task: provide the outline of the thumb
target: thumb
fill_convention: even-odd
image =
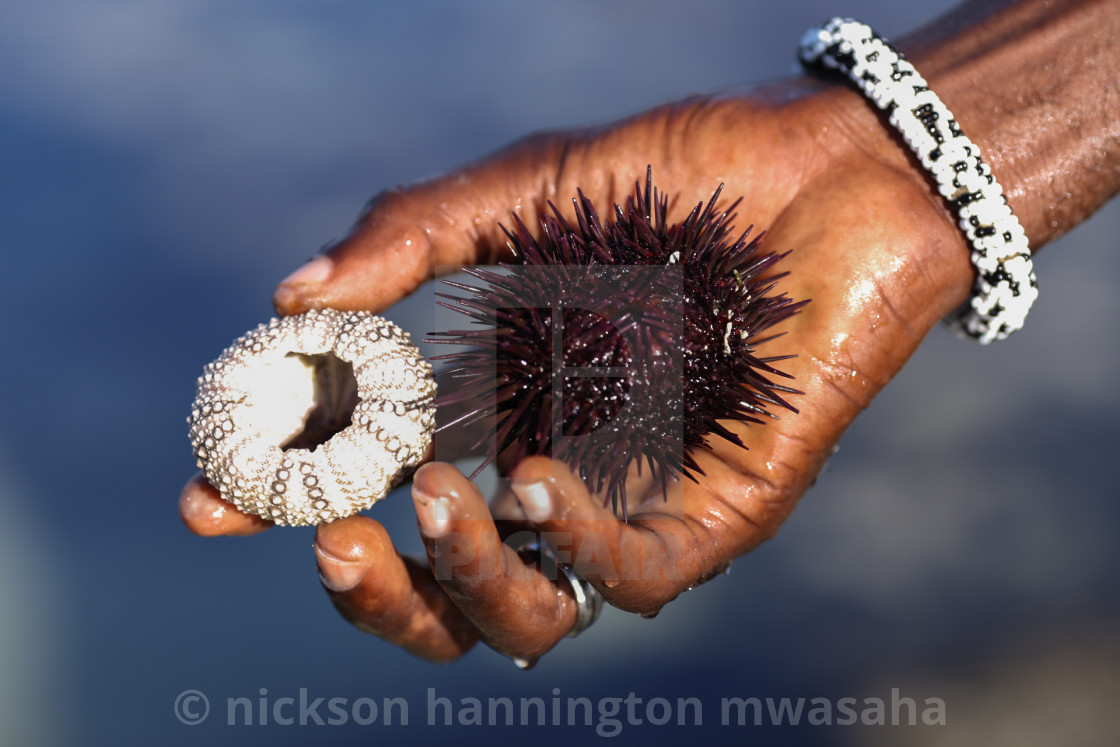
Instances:
[[[277,311],[285,316],[319,308],[380,311],[392,305],[445,268],[496,262],[505,251],[505,239],[498,225],[512,211],[521,212],[524,221],[533,222],[554,188],[553,183],[569,140],[562,134],[545,134],[528,138],[476,164],[431,180],[383,192],[372,200],[350,232],[280,283],[273,296]]]

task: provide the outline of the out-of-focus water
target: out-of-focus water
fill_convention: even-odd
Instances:
[[[198,371],[234,337],[268,317],[272,285],[347,226],[370,194],[471,160],[531,130],[614,119],[687,94],[787,75],[800,32],[839,9],[826,2],[341,3],[53,0],[0,6],[0,209],[4,251],[0,442],[0,744],[427,744],[439,741],[560,743],[597,736],[595,727],[519,728],[427,725],[428,698],[585,698],[636,697],[644,724],[622,723],[622,735],[660,745],[700,736],[722,743],[814,744],[1057,743],[1056,733],[1104,735],[1120,690],[1115,470],[1120,362],[1114,327],[1120,316],[1120,209],[1114,204],[1038,257],[1042,297],[1026,329],[1008,342],[980,350],[938,331],[860,421],[777,540],[736,563],[732,573],[683,596],[652,622],[611,611],[578,641],[567,641],[528,673],[482,648],[451,667],[432,667],[352,629],[338,618],[318,587],[308,530],[276,531],[248,539],[198,539],[178,523],[175,496],[193,468],[184,423]],[[890,697],[893,687],[904,697],[945,699],[949,726],[933,729],[720,727],[723,697]],[[228,699],[298,698],[404,698],[409,725],[225,726]],[[896,36],[951,5],[851,0],[842,10]],[[651,725],[647,704],[655,699],[696,698],[703,706],[701,727]],[[374,509],[406,549],[417,547],[410,501],[399,495]],[[172,711],[178,694],[192,688],[207,694],[213,710],[203,726],[184,726]],[[419,299],[390,314],[415,333],[427,332],[431,300]]]

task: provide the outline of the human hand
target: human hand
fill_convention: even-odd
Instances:
[[[547,578],[501,541],[521,529],[544,533],[560,555],[617,607],[647,615],[774,535],[820,469],[844,429],[906,361],[928,329],[966,298],[972,279],[965,242],[924,177],[854,93],[793,80],[741,97],[691,99],[604,129],[535,136],[460,172],[381,195],[372,202],[349,236],[280,285],[273,300],[283,315],[324,307],[381,310],[408,294],[442,267],[492,263],[505,255],[499,226],[512,208],[532,227],[549,199],[562,204],[580,188],[600,207],[622,201],[651,162],[657,183],[671,197],[670,218],[678,221],[722,181],[726,197],[743,196],[738,221],[766,230],[763,251],[785,253],[780,291],[813,302],[779,329],[788,333],[763,353],[798,355],[783,365],[804,393],[794,399],[800,412],[762,426],[731,425],[750,450],[714,438],[713,451],[695,454],[704,476],[674,484],[666,501],[659,486],[630,484],[631,520],[621,523],[564,465],[535,457],[513,467],[510,485],[490,508],[475,486],[448,464],[426,464],[414,476],[413,493],[428,564],[399,557],[381,524],[361,515],[319,527],[315,546],[322,578],[335,606],[352,623],[426,658],[442,661],[458,657],[479,639],[510,657],[534,660],[553,646],[575,623],[576,606],[565,581]],[[185,487],[180,505],[186,525],[199,534],[250,534],[270,525],[230,507],[199,477]]]

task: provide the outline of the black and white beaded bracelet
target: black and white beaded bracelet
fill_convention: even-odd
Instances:
[[[961,228],[972,247],[971,260],[977,274],[970,301],[944,320],[953,330],[984,343],[1004,338],[1021,328],[1038,292],[1027,237],[986,163],[981,160],[979,148],[963,135],[952,114],[929,88],[926,81],[902,55],[867,25],[851,19],[834,18],[823,26],[807,31],[799,49],[802,64],[836,69],[848,76],[879,109],[883,110],[923,166],[935,180],[939,192],[957,213]]]

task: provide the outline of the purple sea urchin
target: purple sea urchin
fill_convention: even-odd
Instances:
[[[440,302],[481,324],[481,328],[435,333],[429,341],[468,345],[465,350],[433,358],[449,363],[436,377],[442,382],[436,406],[466,408],[455,424],[477,423],[494,416],[497,424],[488,441],[487,463],[509,449],[517,459],[538,453],[566,461],[596,491],[626,512],[626,478],[631,465],[649,469],[664,491],[671,480],[703,474],[691,451],[711,448],[707,440],[713,434],[745,448],[739,436],[720,421],[735,420],[760,424],[770,405],[797,411],[782,395],[799,392],[774,382],[774,377],[792,378],[771,365],[794,355],[759,357],[755,349],[781,334],[762,335],[806,304],[772,292],[782,275],[772,271],[784,255],[760,253],[760,237],[748,241],[749,228],[735,239],[732,234],[737,201],[726,210],[716,211],[722,185],[681,223],[667,224],[668,198],[653,187],[649,170],[644,190],[638,183],[624,208],[615,204],[613,219],[603,224],[592,202],[580,192],[575,202],[577,225],[573,227],[554,206],[541,218],[539,241],[515,214],[512,231],[503,227],[520,265],[502,265],[501,271],[477,268],[465,270],[486,287],[449,282],[468,296],[442,296],[455,303]]]

